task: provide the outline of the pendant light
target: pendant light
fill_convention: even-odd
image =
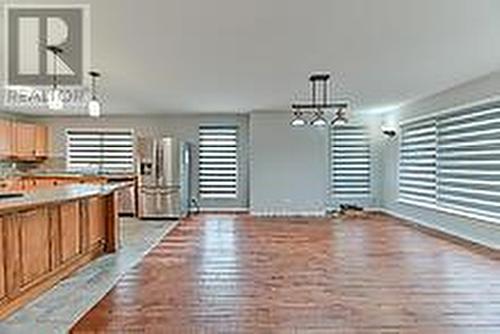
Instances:
[[[294,112],[294,117],[291,122],[291,126],[296,127],[304,127],[307,123],[305,119],[303,117],[303,113],[299,110],[298,110]]]
[[[89,116],[94,117],[100,117],[101,113],[101,107],[100,103],[97,98],[96,91],[96,80],[101,76],[99,72],[93,71],[92,71],[88,73],[91,77],[91,94],[92,94],[90,102],[89,100],[88,108]]]
[[[310,75],[309,79],[311,86],[311,103],[300,103],[292,104],[292,108],[294,116],[290,124],[295,127],[300,127],[309,124],[314,127],[327,127],[329,123],[326,118],[325,114],[336,110],[334,118],[330,124],[333,126],[347,123],[347,119],[344,111],[348,109],[348,104],[344,102],[333,102],[329,101],[328,92],[330,85],[330,74],[324,73]],[[303,116],[307,114],[312,115],[312,119],[309,123]],[[322,93],[322,101],[316,97]]]
[[[311,122],[311,125],[315,127],[325,127],[328,123],[324,117],[324,114],[322,110],[318,110],[315,114],[315,115]]]
[[[52,52],[53,58],[53,86],[51,91],[48,97],[48,108],[52,110],[59,110],[63,109],[64,105],[62,99],[60,90],[58,88],[58,81],[57,66],[59,55],[63,53],[62,49],[56,46],[47,46],[48,51]]]
[[[331,125],[333,127],[339,126],[343,126],[347,125],[348,121],[346,116],[345,113],[345,109],[343,108],[339,108],[336,113],[335,118],[332,120]]]

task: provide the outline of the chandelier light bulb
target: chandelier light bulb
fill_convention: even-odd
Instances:
[[[89,116],[94,117],[100,117],[101,113],[101,107],[99,101],[98,101],[95,99],[94,99],[90,101],[88,105]]]
[[[291,122],[291,126],[296,127],[301,127],[305,126],[307,122],[306,121],[302,116],[303,115],[302,112],[298,111],[296,112],[294,112],[294,117],[292,121]]]
[[[324,127],[327,125],[327,121],[326,120],[323,116],[323,113],[321,112],[317,112],[315,115],[314,119],[311,121],[311,125],[315,127]]]

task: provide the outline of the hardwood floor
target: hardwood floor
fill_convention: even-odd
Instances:
[[[105,298],[80,320],[72,330],[77,333],[333,333],[500,333],[500,261],[495,254],[484,254],[455,243],[425,234],[390,217],[375,215],[369,219],[353,219],[338,221],[323,219],[260,219],[244,216],[206,215],[184,221],[172,232],[136,267],[125,275]]]

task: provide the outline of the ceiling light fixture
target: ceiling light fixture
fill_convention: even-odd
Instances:
[[[303,114],[300,110],[298,110],[294,112],[294,117],[291,122],[291,126],[296,127],[302,127],[306,125],[307,123],[308,122],[304,119]]]
[[[58,81],[57,66],[59,55],[63,53],[63,49],[59,47],[55,46],[47,46],[46,49],[51,52],[52,52],[53,56],[53,85],[52,90],[48,99],[48,105],[49,109],[54,110],[61,110],[64,106],[61,95],[61,91],[58,88]]]
[[[331,125],[332,127],[337,126],[343,126],[347,125],[348,121],[347,117],[346,116],[346,110],[342,108],[338,108],[340,109],[337,109],[335,116],[331,123]]]
[[[317,110],[319,111],[315,112],[314,118],[312,120],[310,124],[315,127],[325,127],[328,123],[324,117],[324,114],[322,110]]]
[[[292,104],[292,108],[294,117],[290,124],[296,127],[307,125],[307,122],[302,115],[307,114],[312,114],[313,116],[310,125],[317,127],[324,127],[328,125],[328,122],[325,117],[325,113],[330,111],[330,112],[335,110],[335,117],[331,123],[331,125],[339,125],[347,123],[347,119],[346,112],[349,106],[346,102],[328,102],[328,91],[330,87],[330,74],[314,74],[310,76],[312,103],[298,103]],[[317,102],[317,96],[322,91],[322,102]]]
[[[91,87],[91,91],[92,95],[90,100],[88,106],[89,115],[92,117],[100,117],[101,113],[101,106],[96,94],[96,83],[97,79],[101,76],[100,72],[92,71],[88,73],[91,77],[91,82],[92,86]]]

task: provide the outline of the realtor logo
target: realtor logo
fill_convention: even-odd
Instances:
[[[15,108],[42,108],[51,107],[49,102],[57,95],[62,101],[65,107],[79,107],[87,104],[86,97],[88,90],[84,86],[84,75],[88,70],[90,62],[90,48],[89,33],[90,29],[89,5],[67,5],[47,6],[5,5],[5,48],[7,56],[5,63],[5,75],[4,106]],[[62,52],[56,54],[46,47],[55,47]],[[57,90],[53,85],[57,81]]]
[[[53,55],[45,47],[50,46],[56,46],[62,49],[63,53],[59,55],[57,66],[58,80],[61,85],[81,85],[83,78],[83,8],[73,7],[65,9],[63,5],[61,8],[13,7],[6,7],[7,19],[7,51],[8,55],[7,64],[8,73],[7,84],[13,86],[44,86],[52,84],[54,69]]]

